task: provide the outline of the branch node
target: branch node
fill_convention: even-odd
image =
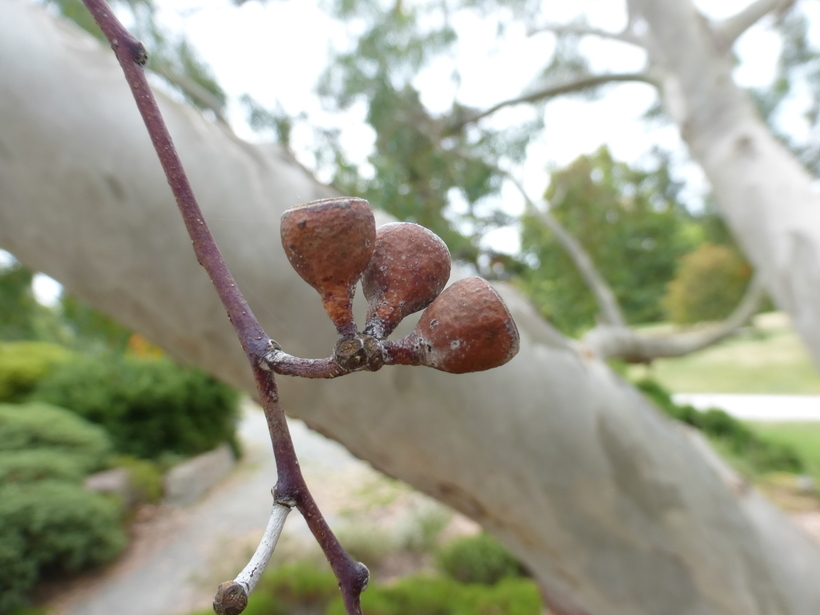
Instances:
[[[297,506],[299,499],[298,491],[290,489],[286,489],[280,488],[277,484],[271,491],[273,497],[274,503],[291,508]]]
[[[271,339],[269,349],[260,355],[258,361],[259,368],[269,372],[275,372],[275,366],[282,361],[286,354],[280,345]]]
[[[368,586],[370,578],[370,574],[369,570],[365,564],[361,562],[356,562],[356,575],[352,589],[358,594],[366,590]]]
[[[139,41],[134,41],[129,44],[130,50],[132,57],[133,61],[139,65],[144,67],[147,62],[148,58],[148,53],[143,43]]]
[[[235,581],[228,581],[219,585],[213,601],[213,606],[214,610],[217,615],[238,615],[244,611],[247,606],[248,600],[248,594],[243,586]]]
[[[381,341],[371,335],[359,334],[351,338],[343,338],[338,341],[334,349],[334,361],[343,369],[348,372],[365,370],[372,371],[378,371],[385,363],[384,351]]]

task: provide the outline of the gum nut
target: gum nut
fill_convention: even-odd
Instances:
[[[375,245],[375,221],[367,200],[351,197],[336,197],[310,202],[290,208],[283,213],[281,223],[281,236],[284,249],[290,263],[300,276],[321,294],[327,310],[333,321],[338,322],[331,312],[336,309],[347,311],[357,282],[371,259]]]
[[[487,370],[505,364],[517,354],[519,347],[519,335],[515,324],[501,297],[484,279],[472,277],[457,281],[439,295],[423,313],[414,333],[419,350],[423,356],[422,363],[443,371],[454,373],[463,373]]]
[[[451,257],[446,245],[435,233],[417,224],[400,222],[387,224],[377,229],[375,251],[362,279],[363,292],[368,302],[367,327],[378,337],[388,336],[403,318],[428,306],[442,291],[450,275]]]

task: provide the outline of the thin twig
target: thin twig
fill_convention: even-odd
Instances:
[[[284,413],[280,405],[274,375],[261,367],[262,356],[278,345],[267,336],[245,300],[227,266],[204,219],[144,73],[147,56],[144,46],[128,32],[116,18],[104,0],[83,0],[110,43],[122,68],[159,158],[191,239],[198,260],[208,273],[218,293],[250,362],[268,424],[277,468],[277,481],[274,491],[275,502],[286,507],[296,506],[303,515],[314,536],[325,553],[338,580],[348,615],[362,615],[358,597],[368,583],[367,568],[351,559],[341,546],[324,519],[309,491],[300,470]],[[226,612],[240,613],[241,609]]]
[[[527,193],[521,184],[511,173],[503,172],[519,191],[527,204],[527,208],[544,226],[550,230],[573,262],[577,270],[593,295],[599,308],[599,317],[602,322],[615,327],[626,327],[626,320],[613,290],[600,274],[594,264],[589,254],[583,246],[546,208],[537,206]]]
[[[593,89],[609,83],[620,82],[643,82],[657,87],[658,83],[655,77],[645,72],[637,72],[635,73],[625,73],[594,75],[586,76],[560,83],[548,85],[538,90],[500,102],[493,106],[447,127],[447,133],[453,134],[458,132],[469,124],[474,123],[506,107],[527,103],[535,103],[565,94]]]
[[[274,502],[269,521],[263,536],[254,554],[249,562],[233,581],[222,583],[217,590],[214,600],[214,609],[218,612],[232,615],[243,611],[247,605],[248,598],[257,585],[271,558],[291,507]]]
[[[540,33],[547,32],[559,35],[593,36],[617,41],[641,47],[645,47],[643,41],[635,33],[628,29],[618,32],[614,32],[581,24],[567,23],[569,24],[544,24],[532,27],[527,30],[527,35],[532,36]]]

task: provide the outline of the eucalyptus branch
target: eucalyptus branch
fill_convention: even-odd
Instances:
[[[530,212],[537,217],[540,222],[551,231],[575,265],[578,271],[595,298],[599,309],[599,317],[603,323],[615,327],[626,327],[626,321],[618,301],[610,286],[599,273],[587,251],[575,237],[570,234],[558,220],[551,214],[547,208],[537,206],[524,189],[520,182],[509,173],[504,173],[522,195]]]
[[[274,495],[275,501],[285,506],[296,506],[304,516],[311,531],[325,553],[339,582],[346,610],[349,615],[361,615],[359,596],[367,584],[369,574],[363,565],[353,561],[341,546],[324,519],[309,491],[301,473],[273,375],[260,367],[261,358],[274,343],[265,333],[247,304],[216,245],[199,207],[143,70],[147,57],[145,47],[123,27],[103,0],[84,0],[85,4],[109,41],[121,66],[161,163],[192,241],[197,258],[210,276],[251,364],[271,437],[278,475]],[[239,613],[220,602],[215,602],[214,608],[219,613]]]
[[[530,36],[545,32],[549,32],[558,35],[568,35],[591,36],[619,41],[641,47],[645,46],[640,37],[630,30],[626,29],[620,32],[613,32],[581,24],[570,24],[543,24],[539,26],[534,26],[528,29],[527,34]]]
[[[84,0],[115,52],[162,165],[199,260],[211,278],[249,360],[268,426],[277,468],[277,481],[273,490],[274,506],[268,526],[254,557],[234,581],[221,584],[214,599],[214,610],[220,615],[240,614],[271,556],[289,510],[296,506],[325,554],[338,580],[347,615],[361,615],[360,595],[370,581],[367,567],[349,557],[334,535],[304,482],[279,397],[274,372],[311,378],[331,378],[362,370],[376,371],[386,364],[425,365],[453,373],[481,371],[507,363],[519,350],[518,331],[503,301],[487,282],[478,278],[460,279],[444,290],[450,271],[450,255],[443,241],[428,229],[410,223],[388,224],[376,231],[374,214],[365,200],[349,197],[329,198],[292,207],[283,214],[280,226],[283,248],[296,272],[319,292],[326,311],[339,333],[333,356],[327,359],[299,359],[284,352],[279,344],[265,334],[235,282],[210,233],[145,76],[146,50],[117,20],[103,0]],[[358,331],[352,312],[352,298],[359,279],[370,304],[363,333]],[[387,343],[386,339],[405,316],[425,308],[414,333],[402,340]]]
[[[658,82],[650,73],[644,72],[626,73],[595,75],[587,76],[557,84],[553,84],[527,94],[500,102],[489,108],[449,126],[447,130],[450,134],[458,132],[467,125],[478,121],[506,107],[522,104],[540,102],[561,95],[593,89],[609,83],[624,82],[642,82],[658,87]]]
[[[714,28],[727,48],[731,47],[738,38],[767,15],[773,12],[782,13],[794,5],[795,0],[756,0],[734,15],[715,24]]]
[[[642,335],[629,327],[597,326],[585,335],[581,344],[592,354],[603,360],[618,358],[631,363],[648,363],[657,358],[667,358],[684,356],[708,347],[731,335],[744,325],[756,313],[765,294],[761,276],[756,273],[749,283],[743,297],[731,314],[725,321],[706,329],[689,329],[666,336],[654,336]]]

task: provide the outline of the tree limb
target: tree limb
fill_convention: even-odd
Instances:
[[[667,336],[657,337],[642,335],[625,326],[615,327],[610,325],[596,326],[584,336],[582,343],[586,349],[600,359],[619,358],[630,363],[648,363],[655,359],[684,356],[703,349],[718,342],[732,334],[749,320],[756,312],[764,296],[764,289],[761,276],[757,273],[749,283],[743,297],[731,315],[723,322],[707,329],[689,330]]]
[[[291,412],[387,474],[407,482],[477,520],[528,566],[554,612],[646,615],[691,613],[813,615],[820,612],[820,549],[753,490],[732,492],[671,420],[663,418],[631,387],[596,359],[583,356],[541,318],[523,297],[505,284],[499,286],[521,332],[521,352],[509,365],[481,374],[460,376],[406,367],[326,381],[278,377]],[[200,366],[233,385],[255,390],[245,356],[206,275],[193,256],[178,214],[170,207],[167,186],[115,61],[85,35],[61,24],[27,0],[0,0],[0,217],[0,244],[33,268],[49,274],[84,299],[162,344],[174,357]],[[277,331],[278,342],[304,356],[325,356],[336,335],[314,291],[291,270],[280,246],[270,238],[285,207],[333,194],[304,171],[280,145],[252,146],[267,164],[261,165],[214,124],[161,96],[160,101],[189,174],[226,257],[266,329]],[[778,181],[777,219],[760,215],[766,234],[748,245],[758,251],[788,212],[788,186]],[[794,288],[810,316],[819,312],[809,293],[820,287],[815,278],[797,276]],[[784,277],[816,261],[798,243],[793,262],[775,262]],[[765,165],[745,169],[732,184],[765,177]],[[750,187],[741,193],[744,207],[767,191]],[[697,56],[703,46],[684,45],[680,52]],[[820,228],[805,217],[799,230]],[[813,207],[817,197],[807,190],[804,201]],[[359,293],[357,311],[367,309]]]
[[[538,26],[534,26],[528,29],[527,34],[530,36],[544,32],[549,32],[559,35],[567,35],[594,36],[622,42],[641,47],[644,47],[643,40],[632,31],[628,29],[619,32],[613,32],[581,24],[545,24]]]
[[[583,77],[562,83],[550,85],[530,93],[503,101],[466,119],[459,120],[448,128],[449,133],[457,133],[467,125],[478,121],[506,107],[527,103],[535,103],[564,94],[589,90],[612,82],[642,82],[658,87],[657,80],[651,75],[645,72],[593,75]]]
[[[731,47],[740,36],[769,13],[776,12],[780,13],[784,12],[794,4],[796,0],[756,0],[738,13],[715,24],[714,28],[727,47]]]
[[[611,288],[598,272],[590,256],[578,240],[567,231],[559,221],[550,214],[548,209],[536,205],[515,177],[508,173],[506,175],[521,193],[527,204],[527,208],[550,230],[569,256],[595,298],[600,311],[599,316],[602,323],[615,328],[626,328],[626,322],[617,299]],[[559,201],[563,199],[563,194],[560,199],[555,199]]]

